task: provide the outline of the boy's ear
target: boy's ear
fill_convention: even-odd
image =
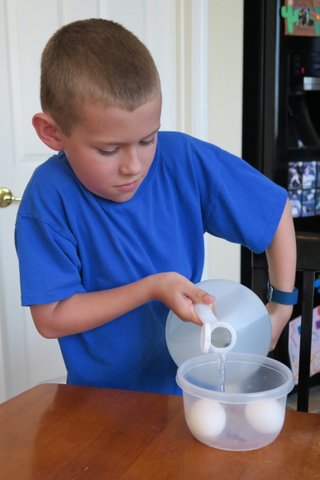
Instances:
[[[42,112],[34,115],[32,119],[32,123],[40,139],[50,148],[57,151],[62,150],[64,145],[63,137],[59,128],[56,123],[50,115]]]

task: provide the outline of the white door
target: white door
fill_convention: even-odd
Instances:
[[[63,24],[80,18],[101,17],[117,20],[134,32],[147,44],[154,56],[161,75],[164,98],[162,128],[192,131],[192,117],[197,120],[196,134],[201,134],[201,122],[195,106],[187,106],[183,99],[192,94],[192,89],[201,87],[202,78],[191,77],[192,65],[189,53],[191,44],[205,46],[201,40],[205,31],[202,27],[205,20],[205,2],[201,0],[102,0],[94,2],[90,0],[0,0],[0,109],[2,119],[0,133],[1,154],[0,159],[0,187],[8,187],[16,197],[21,195],[34,169],[52,153],[39,141],[31,125],[31,116],[40,109],[39,98],[39,65],[41,52],[50,35]],[[64,379],[65,369],[56,340],[46,340],[36,332],[28,309],[20,307],[20,296],[18,268],[14,245],[14,227],[17,205],[13,203],[8,207],[0,208],[0,402],[40,382]],[[198,55],[193,60],[198,64],[202,57]],[[200,101],[206,90],[201,89]],[[197,66],[194,71],[204,71]]]

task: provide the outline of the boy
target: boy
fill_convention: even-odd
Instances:
[[[46,338],[58,338],[68,374],[68,383],[170,393],[180,393],[175,381],[176,368],[167,350],[164,331],[169,308],[183,320],[201,323],[192,307],[195,302],[211,304],[214,298],[194,285],[201,280],[204,257],[203,232],[207,232],[245,245],[256,251],[268,251],[271,285],[286,292],[293,291],[295,274],[295,237],[287,193],[241,160],[214,146],[180,133],[160,132],[161,90],[157,69],[146,47],[133,35],[118,24],[106,20],[92,19],[72,23],[59,29],[44,48],[41,64],[41,103],[44,111],[33,116],[33,124],[40,139],[58,153],[36,169],[26,189],[19,209],[16,227],[16,245],[19,258],[23,305],[29,305],[37,330]],[[270,302],[268,306],[273,321],[273,346],[292,313],[292,306]]]

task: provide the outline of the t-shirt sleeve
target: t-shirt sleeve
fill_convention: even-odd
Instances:
[[[51,303],[85,291],[81,283],[80,270],[81,267],[77,251],[77,246],[75,241],[69,234],[64,235],[57,231],[51,226],[44,222],[29,216],[18,216],[15,231],[15,240],[19,261],[22,305],[26,306],[30,305]]]
[[[286,190],[275,183],[243,160],[215,146],[210,155],[206,156],[205,166],[206,170],[205,175],[213,178],[212,182],[207,180],[201,189],[204,193],[203,201],[206,205],[204,222],[206,231],[216,236],[247,247],[258,254],[263,251],[270,245],[281,218],[288,195]]]

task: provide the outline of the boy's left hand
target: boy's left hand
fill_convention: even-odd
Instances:
[[[290,319],[292,315],[293,307],[292,305],[285,305],[273,302],[271,302],[266,305],[266,307],[270,316],[272,331],[272,342],[270,347],[270,351],[274,350],[281,334],[286,325]]]

